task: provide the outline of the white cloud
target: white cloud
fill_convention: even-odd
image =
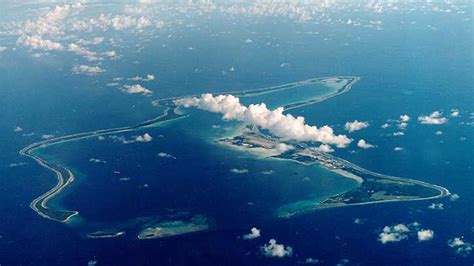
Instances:
[[[473,250],[473,246],[470,242],[466,242],[463,237],[457,237],[452,239],[451,238],[448,242],[448,245],[455,250],[456,253],[460,255],[465,256],[469,255],[472,251]]]
[[[425,124],[436,125],[443,124],[449,121],[448,120],[448,119],[444,117],[442,117],[442,112],[438,111],[435,111],[430,114],[431,115],[419,116],[418,119],[421,124]]]
[[[0,46],[0,52],[2,52],[6,50],[7,48],[8,47]]]
[[[401,147],[396,147],[395,146],[394,151],[401,151],[404,149]]]
[[[451,112],[450,116],[453,117],[458,117],[460,113],[461,112],[457,109],[452,109]]]
[[[151,95],[153,92],[150,90],[145,88],[138,84],[134,84],[136,85],[128,86],[130,85],[125,85],[123,89],[121,90],[129,94],[136,94]]]
[[[381,128],[386,129],[387,128],[391,126],[387,123],[384,123],[381,127]]]
[[[334,150],[330,145],[324,144],[322,144],[316,149],[322,152],[330,153],[335,151]]]
[[[52,134],[44,134],[40,137],[42,137],[42,139],[49,139],[54,138],[54,135]]]
[[[78,42],[79,44],[90,45],[98,45],[102,43],[105,39],[106,38],[102,37],[98,36],[100,37],[95,37],[90,40],[79,39]]]
[[[11,163],[7,166],[11,168],[23,166],[28,164],[24,162],[20,162],[18,163]]]
[[[379,234],[379,238],[378,240],[384,244],[391,242],[398,242],[408,237],[407,234],[410,230],[406,225],[402,224],[398,224],[394,226],[384,226],[383,231]]]
[[[405,114],[404,115],[400,115],[400,121],[405,122],[411,121],[410,120],[410,116],[409,116]]]
[[[135,141],[140,142],[148,142],[152,141],[153,138],[147,133],[143,134],[145,135],[140,135],[135,138]]]
[[[89,162],[98,163],[104,163],[105,165],[106,162],[107,161],[95,158],[91,158],[90,157]]]
[[[401,132],[395,132],[391,135],[396,136],[402,136],[406,133],[399,131]]]
[[[103,53],[105,54],[104,55],[110,58],[114,59],[118,58],[118,56],[116,52],[114,51],[107,51]]]
[[[346,122],[345,125],[345,130],[352,132],[360,130],[369,126],[369,123],[367,122],[361,122],[357,120],[355,120],[351,122]]]
[[[245,240],[250,240],[255,239],[261,236],[261,231],[255,227],[253,227],[252,229],[251,227],[250,233],[244,235],[241,237]]]
[[[274,174],[274,170],[265,170],[267,171],[262,171],[262,174],[265,175],[270,175]]]
[[[52,41],[53,40],[44,39],[40,36],[39,35],[29,36],[23,35],[18,38],[16,44],[21,45],[28,47],[32,49],[37,49],[49,51],[54,50],[63,50],[64,48],[60,43]]]
[[[305,259],[305,264],[318,264],[320,261],[317,259],[315,259],[310,257]]]
[[[164,158],[170,158],[175,159],[177,158],[172,155],[164,152],[159,152],[158,155],[159,157]]]
[[[306,125],[304,118],[300,116],[295,118],[290,114],[283,114],[284,109],[280,107],[272,111],[268,109],[264,103],[258,104],[252,104],[248,106],[241,105],[238,98],[231,95],[224,95],[214,96],[211,94],[204,94],[199,98],[195,97],[176,100],[176,103],[185,107],[196,107],[203,110],[223,114],[223,119],[228,120],[235,120],[242,121],[248,124],[258,126],[269,131],[276,136],[285,139],[289,139],[301,141],[311,141],[320,142],[326,144],[333,144],[341,148],[346,147],[352,140],[344,135],[335,135],[333,129],[327,125],[319,128],[315,126]]]
[[[96,61],[102,59],[98,57],[97,58],[97,53],[89,50],[80,46],[76,44],[73,43],[68,45],[68,51],[73,52],[79,55],[84,56],[87,60],[92,61]]]
[[[437,131],[436,130],[435,135],[441,135],[444,133],[441,131]]]
[[[433,203],[427,207],[430,209],[437,210],[443,210],[444,208],[444,204],[442,203],[437,203],[439,204]]]
[[[244,174],[249,173],[249,170],[247,169],[243,169],[233,168],[229,171],[235,174]]]
[[[82,7],[81,3],[76,3],[78,4],[70,5],[66,5],[60,6],[56,5],[56,7],[52,10],[46,13],[44,17],[43,18],[50,22],[55,21],[61,20],[68,16],[74,9],[81,9]]]
[[[419,241],[426,241],[431,240],[434,236],[434,232],[432,230],[426,229],[422,229],[417,232],[417,236]]]
[[[407,128],[406,127],[408,126],[408,123],[406,122],[402,122],[398,124],[398,128],[403,130]]]
[[[137,81],[152,81],[156,78],[155,77],[153,74],[147,74],[146,77],[135,76],[135,77],[128,78],[128,80]]]
[[[98,66],[94,66],[80,65],[79,66],[75,66],[72,70],[74,74],[78,74],[95,75],[106,71],[102,69]]]
[[[20,127],[18,126],[17,126],[14,128],[14,132],[20,132],[24,130]]]
[[[363,149],[367,149],[375,147],[374,145],[367,143],[364,139],[360,139],[357,144],[358,147]]]
[[[280,258],[288,256],[292,256],[293,252],[293,251],[292,247],[288,246],[286,247],[282,244],[278,244],[275,239],[270,239],[268,243],[261,247],[261,249],[264,255],[271,257],[280,257]]]

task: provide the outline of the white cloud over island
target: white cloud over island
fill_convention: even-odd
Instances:
[[[283,114],[284,109],[281,107],[270,111],[264,103],[245,106],[240,103],[238,98],[232,95],[222,95],[214,96],[211,94],[202,94],[201,97],[184,98],[176,100],[176,104],[183,106],[187,108],[194,107],[211,112],[223,114],[223,120],[238,120],[250,125],[254,125],[267,130],[279,138],[300,141],[311,141],[334,145],[340,148],[348,147],[352,140],[345,135],[336,135],[331,127],[325,126],[319,128],[315,126],[311,126],[305,123],[305,118],[300,116],[295,117],[290,114]]]

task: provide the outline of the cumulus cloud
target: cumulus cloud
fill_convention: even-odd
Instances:
[[[14,128],[14,132],[20,132],[24,130],[20,127],[18,126],[17,126]]]
[[[145,135],[140,135],[135,138],[135,141],[140,142],[148,142],[152,141],[153,138],[147,133],[143,134]]]
[[[7,48],[8,47],[0,46],[0,52],[2,52],[6,50]]]
[[[400,115],[400,121],[402,122],[406,122],[410,121],[410,116],[409,116],[405,114],[404,115]]]
[[[292,256],[293,252],[293,251],[292,247],[288,246],[286,247],[282,244],[278,244],[275,239],[270,239],[268,243],[261,247],[261,249],[264,255],[271,257],[278,257],[280,258],[288,256]]]
[[[319,128],[315,126],[311,126],[305,123],[304,117],[295,117],[290,114],[283,114],[284,109],[280,107],[274,110],[269,110],[264,103],[258,104],[252,104],[247,107],[241,104],[238,98],[232,95],[224,95],[214,96],[211,94],[204,94],[199,97],[185,98],[176,100],[176,104],[186,107],[196,107],[200,109],[216,113],[222,113],[224,120],[238,120],[250,125],[254,125],[267,130],[271,133],[280,138],[302,141],[311,141],[320,142],[324,144],[332,144],[342,148],[347,146],[352,140],[345,135],[335,135],[333,129],[327,125]]]
[[[61,5],[63,6],[56,5],[54,9],[50,11],[47,12],[43,18],[46,20],[51,22],[61,20],[68,16],[70,14],[76,9],[80,9],[83,7],[80,2],[76,4],[72,5]]]
[[[54,50],[62,50],[64,49],[63,45],[57,42],[51,40],[45,39],[38,35],[30,36],[22,35],[24,36],[19,37],[16,43],[19,45],[22,45],[32,49],[36,49],[49,51]]]
[[[103,53],[104,55],[110,58],[114,59],[118,58],[118,56],[116,52],[114,51],[107,51]]]
[[[357,120],[355,120],[351,122],[346,122],[345,125],[345,130],[352,132],[360,130],[369,126],[369,123],[367,122],[361,122]]]
[[[244,235],[241,237],[245,240],[250,240],[258,238],[261,236],[261,231],[255,227],[253,227],[252,229],[251,227],[250,233]]]
[[[137,81],[151,81],[155,80],[155,76],[152,74],[147,74],[146,77],[135,76],[135,77],[128,78],[128,80]]]
[[[406,127],[408,126],[408,123],[406,122],[402,122],[398,124],[398,128],[403,130],[407,128]]]
[[[98,45],[102,43],[105,39],[106,38],[102,37],[98,36],[100,37],[95,37],[89,40],[79,39],[78,42],[79,44],[90,45]]]
[[[401,147],[396,147],[395,146],[394,151],[401,151],[404,149]]]
[[[386,129],[387,128],[391,126],[387,123],[384,123],[381,127],[381,128]]]
[[[410,230],[406,225],[402,224],[398,224],[394,226],[384,226],[383,231],[379,234],[379,238],[378,240],[384,244],[391,242],[398,242],[408,237],[407,233],[411,231]]]
[[[317,146],[317,150],[323,152],[329,153],[334,152],[334,149],[329,145],[325,144],[321,144],[318,148]]]
[[[443,113],[439,111],[435,111],[430,114],[431,115],[420,116],[418,117],[418,121],[422,124],[437,125],[446,123],[448,120],[447,118],[442,116],[443,114]]]
[[[244,174],[249,173],[249,170],[247,169],[243,169],[233,168],[229,171],[232,173],[237,174]]]
[[[458,117],[460,113],[461,112],[457,109],[452,109],[451,112],[450,116],[453,117]]]
[[[391,135],[396,136],[402,136],[406,133],[399,131],[401,132],[395,132]]]
[[[75,66],[72,70],[74,74],[78,74],[95,75],[106,71],[102,69],[98,66],[94,66],[80,65],[79,66]]]
[[[89,61],[94,61],[101,60],[99,59],[101,58],[97,57],[97,53],[89,50],[76,44],[73,43],[68,45],[68,51],[73,52],[84,57]]]
[[[473,249],[473,245],[469,242],[466,242],[463,237],[458,237],[451,239],[448,241],[448,245],[455,250],[456,253],[463,256],[467,256],[471,253]]]
[[[364,139],[360,139],[357,144],[358,147],[363,149],[367,149],[375,147],[374,145],[367,143]]]
[[[422,241],[426,241],[431,240],[434,236],[434,232],[432,230],[426,229],[421,229],[423,230],[419,230],[417,233],[418,240],[421,242]]]
[[[130,85],[125,85],[123,89],[121,90],[129,94],[134,94],[151,95],[153,92],[150,90],[145,88],[138,84],[135,84],[135,85],[128,86]]]

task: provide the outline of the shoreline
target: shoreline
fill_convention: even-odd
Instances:
[[[152,101],[165,108],[163,114],[154,118],[135,125],[104,129],[68,135],[41,141],[30,144],[19,151],[21,155],[29,157],[36,161],[39,165],[55,173],[57,178],[57,184],[50,189],[36,198],[30,203],[30,207],[42,217],[53,220],[66,223],[70,222],[71,218],[79,215],[78,211],[55,209],[49,207],[48,202],[59,194],[75,180],[75,176],[67,167],[49,162],[37,155],[33,154],[34,150],[45,148],[49,146],[83,139],[119,133],[134,131],[148,127],[186,117],[187,115],[179,112],[179,106],[175,104],[175,100],[186,97],[194,97],[192,96],[181,96],[177,97],[156,100]],[[280,85],[251,90],[238,91],[227,93],[237,96],[248,96],[274,92],[275,91],[291,89],[296,87],[318,82],[331,81],[346,80],[347,83],[341,88],[334,92],[311,100],[289,104],[283,107],[285,111],[321,102],[349,91],[352,87],[361,78],[350,76],[337,76],[333,77],[328,77],[316,78]],[[325,208],[349,206],[398,201],[403,201],[424,200],[443,197],[450,194],[446,188],[421,181],[395,177],[386,176],[371,172],[351,163],[339,158],[335,157],[339,160],[346,163],[352,168],[360,171],[365,172],[377,177],[400,181],[404,181],[438,190],[440,194],[432,197],[415,199],[394,199],[369,202],[355,203],[342,205],[328,204],[319,208]],[[344,177],[353,180],[358,183],[360,187],[364,180],[363,178],[347,171],[327,168],[331,171],[335,172]],[[289,158],[277,158],[273,156],[269,158],[294,161],[298,163],[308,164]]]

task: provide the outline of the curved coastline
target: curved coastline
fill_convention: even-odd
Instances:
[[[165,122],[181,118],[188,116],[179,112],[179,106],[175,104],[175,100],[185,97],[192,97],[190,96],[181,96],[157,100],[153,101],[161,106],[165,107],[164,113],[157,117],[132,126],[127,126],[86,132],[54,138],[30,144],[19,152],[20,154],[31,158],[36,161],[39,165],[48,169],[56,174],[57,180],[56,185],[46,192],[36,198],[31,202],[30,207],[42,217],[56,221],[67,223],[75,216],[79,215],[79,211],[61,210],[54,209],[48,206],[48,202],[63,191],[67,187],[74,182],[75,176],[69,169],[63,166],[47,161],[34,153],[35,150],[41,149],[53,145],[94,137],[137,130]],[[346,84],[335,92],[312,99],[304,102],[294,103],[284,106],[285,111],[300,107],[317,103],[339,95],[348,91],[361,78],[357,77],[337,76],[331,77],[315,78],[281,85],[252,90],[247,90],[235,92],[227,92],[238,97],[255,95],[288,89],[312,83],[329,81],[334,80],[347,80]],[[399,201],[425,200],[443,197],[449,195],[449,191],[446,188],[416,180],[395,177],[391,177],[371,172],[339,158],[335,158],[339,161],[346,163],[355,169],[370,172],[371,175],[396,180],[401,180],[438,190],[439,194],[431,197],[412,199],[396,199],[372,202],[355,203],[346,205],[330,204],[321,205],[316,208],[324,208],[348,206],[361,205],[386,202]],[[355,180],[362,184],[364,178],[357,179],[357,175],[348,177]],[[272,157],[276,159],[292,160],[303,164],[303,162],[287,158],[282,158]],[[330,198],[341,196],[336,195]]]

